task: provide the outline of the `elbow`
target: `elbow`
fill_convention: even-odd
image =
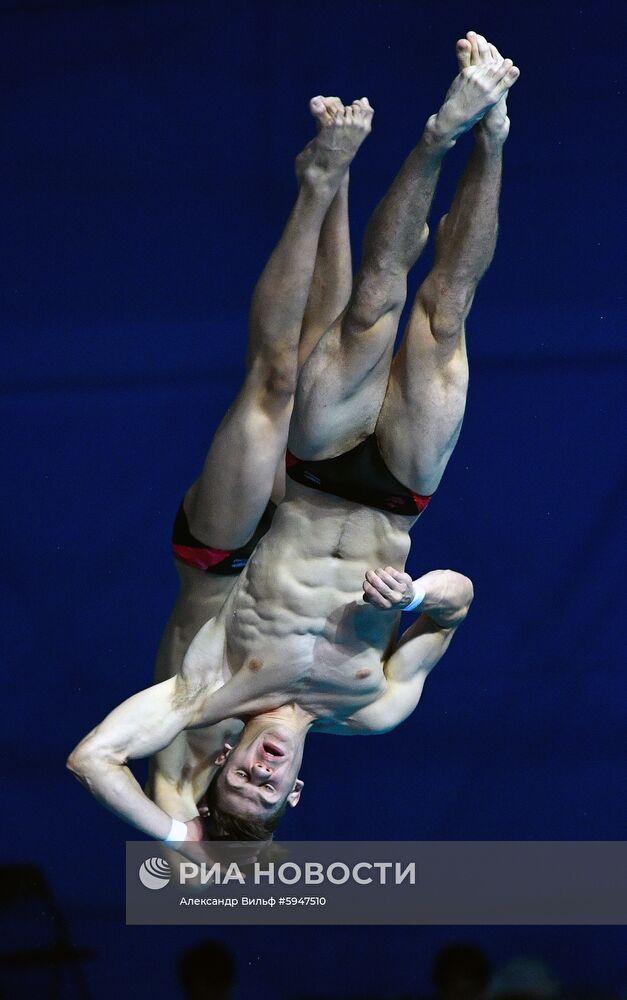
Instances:
[[[467,577],[462,574],[451,571],[447,571],[450,575],[450,587],[449,591],[450,599],[450,611],[448,616],[450,624],[455,627],[463,622],[467,616],[474,597],[474,587],[472,581]]]
[[[474,586],[471,580],[468,577],[462,576],[462,595],[464,618],[467,614],[474,599]]]
[[[98,771],[103,759],[102,753],[98,751],[94,741],[89,737],[80,742],[75,749],[71,752],[66,761],[66,767],[76,778],[84,784],[91,786],[94,777]]]
[[[81,743],[70,753],[66,761],[66,768],[80,780],[85,780],[89,767],[90,754]]]
[[[474,587],[472,582],[468,577],[462,576],[461,579],[461,592],[460,597],[461,601],[460,616],[460,621],[463,621],[466,617],[470,609],[470,607],[474,599]]]

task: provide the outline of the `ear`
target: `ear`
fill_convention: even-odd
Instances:
[[[223,749],[214,760],[214,765],[222,766],[226,761],[233,748],[229,743],[225,743]]]
[[[303,780],[297,779],[295,782],[294,788],[287,798],[287,802],[290,806],[294,807],[298,804],[304,784]]]

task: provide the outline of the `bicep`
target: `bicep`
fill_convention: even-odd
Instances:
[[[458,626],[444,627],[440,626],[427,615],[423,613],[401,637],[395,650],[387,660],[384,670],[387,681],[398,683],[409,681],[417,674],[427,674],[439,661],[448,647]]]
[[[450,644],[455,628],[443,629],[424,614],[403,635],[396,650],[387,660],[384,670],[387,683],[384,693],[377,701],[363,709],[355,716],[354,721],[362,732],[384,733],[393,729],[411,715],[420,700],[425,682],[430,672],[440,659]]]
[[[372,735],[381,734],[391,731],[403,722],[414,710],[420,699],[428,671],[416,673],[410,680],[403,682],[388,681],[386,689],[382,696],[376,701],[362,709],[353,717],[353,732],[364,735]]]
[[[136,694],[113,710],[77,747],[77,752],[95,753],[122,762],[129,759],[145,757],[167,746],[186,725],[188,713],[185,700],[178,697],[177,678],[172,678]]]

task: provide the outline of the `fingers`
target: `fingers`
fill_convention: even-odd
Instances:
[[[375,570],[370,570],[366,572],[363,588],[365,601],[379,608],[389,609],[406,603],[410,600],[413,589],[411,577],[407,574],[389,566],[385,568],[380,567]]]
[[[363,584],[364,598],[363,596],[364,601],[380,609],[389,609],[392,607],[392,603],[381,594],[375,586],[366,580]]]
[[[397,582],[402,584],[406,586],[412,582],[410,575],[391,566],[385,567],[385,572],[391,575]]]

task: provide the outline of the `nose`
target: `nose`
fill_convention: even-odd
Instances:
[[[272,776],[273,770],[266,762],[256,761],[253,765],[252,769],[253,773],[253,776],[261,780],[266,780]]]

